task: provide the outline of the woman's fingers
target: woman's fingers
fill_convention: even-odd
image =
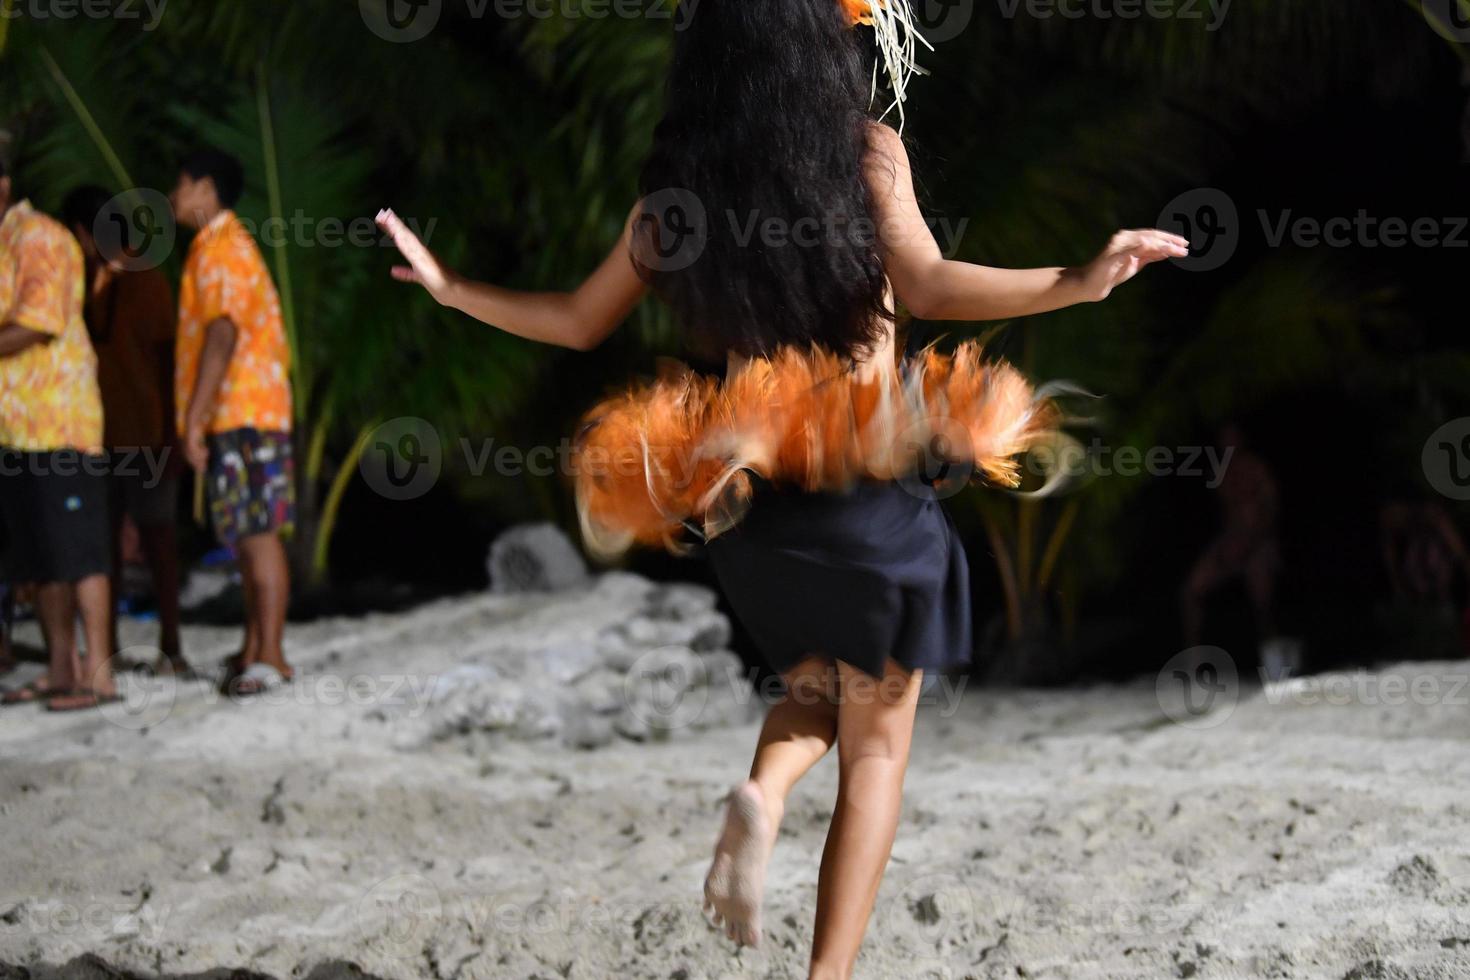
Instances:
[[[400,218],[390,209],[379,213],[378,223],[388,232],[398,250],[416,267],[433,259],[416,234],[406,226]]]
[[[379,213],[378,222],[388,234],[402,254],[416,267],[431,258],[427,250],[414,232],[408,228],[396,214],[389,209]]]
[[[1173,258],[1183,258],[1189,255],[1188,245],[1177,244],[1174,240],[1145,234],[1124,250],[1124,254],[1135,255],[1150,262]]]
[[[392,268],[392,275],[397,281],[422,285],[432,291],[443,283],[444,273],[437,260],[414,232],[390,209],[384,209],[378,213],[376,221],[390,237],[402,255],[409,263],[409,267],[399,266]]]
[[[1112,244],[1115,251],[1131,253],[1141,248],[1147,249],[1149,254],[1161,257],[1186,257],[1189,253],[1189,243],[1187,239],[1176,234],[1156,229],[1136,229],[1119,232],[1115,237]]]
[[[1159,229],[1140,229],[1129,232],[1143,240],[1165,244],[1187,249],[1190,244],[1187,238],[1177,234]]]

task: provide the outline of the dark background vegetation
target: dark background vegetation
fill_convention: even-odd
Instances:
[[[1104,396],[1082,438],[1116,446],[1207,446],[1221,421],[1240,420],[1283,490],[1282,627],[1306,640],[1312,665],[1366,661],[1385,650],[1377,513],[1385,499],[1432,499],[1419,459],[1426,439],[1442,423],[1470,412],[1464,292],[1470,249],[1459,248],[1271,247],[1256,216],[1440,218],[1466,216],[1467,48],[1433,31],[1417,0],[1235,0],[1217,31],[1204,20],[1005,17],[1000,3],[975,2],[967,29],[922,58],[931,75],[914,83],[906,131],[929,213],[966,225],[954,256],[1001,266],[1081,263],[1118,227],[1154,226],[1169,201],[1197,187],[1222,190],[1241,213],[1238,251],[1216,272],[1157,267],[1105,303],[1004,325],[992,343],[1037,378],[1066,378]],[[357,0],[172,0],[155,31],[125,19],[37,19],[16,3],[0,50],[0,121],[20,136],[22,187],[48,210],[77,182],[168,190],[182,150],[204,140],[239,153],[251,177],[243,214],[362,219],[386,204],[433,227],[429,243],[466,273],[515,287],[570,288],[615,241],[659,112],[674,23],[665,17],[583,17],[576,1],[552,18],[496,16],[494,7],[447,0],[438,29],[416,44],[388,44],[366,28]],[[566,480],[469,475],[455,444],[556,445],[598,394],[681,349],[669,318],[651,301],[604,347],[588,355],[534,346],[451,314],[388,280],[389,250],[296,243],[266,252],[292,310],[305,526],[299,561],[316,575],[316,596],[397,588],[415,595],[482,587],[487,542],[508,524],[535,518],[575,525]],[[949,501],[969,545],[986,662],[997,676],[1042,681],[1121,675],[1155,666],[1180,648],[1177,589],[1216,526],[1216,500],[1197,477],[1093,478],[1060,498],[1030,502],[972,489]],[[425,498],[397,503],[376,496],[356,473],[363,437],[382,420],[425,417],[446,440],[446,478]],[[1227,589],[1211,605],[1210,640],[1245,651],[1253,642],[1244,594]],[[651,575],[709,579],[704,563],[641,553],[628,564]],[[921,340],[970,336],[993,325],[912,325]],[[1001,574],[1009,567],[1022,616],[1005,623]]]

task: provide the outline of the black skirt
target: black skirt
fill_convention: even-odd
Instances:
[[[842,661],[880,678],[889,657],[905,668],[938,671],[969,664],[972,654],[972,629],[967,558],[954,524],[931,489],[906,483],[868,481],[841,493],[809,493],[774,485],[754,475],[755,492],[748,513],[734,528],[708,542],[707,553],[728,600],[771,669],[781,673],[813,655]]]

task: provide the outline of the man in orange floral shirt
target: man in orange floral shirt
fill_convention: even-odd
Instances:
[[[291,441],[292,396],[289,378],[290,359],[278,295],[255,241],[232,210],[243,190],[243,170],[236,159],[206,148],[185,159],[171,201],[178,224],[198,230],[186,261],[180,293],[175,385],[178,430],[184,438],[186,458],[206,482],[215,534],[239,556],[245,593],[246,617],[244,644],[226,677],[227,692],[248,695],[275,687],[291,678],[282,645],[290,590],[289,569],[282,539],[294,526],[294,478]]]
[[[13,202],[9,141],[0,133],[0,512],[8,533],[7,571],[13,581],[35,583],[38,615],[48,649],[49,669],[45,678],[4,696],[5,704],[45,700],[53,711],[90,708],[116,697],[110,662],[110,560],[101,403],[94,355],[83,318],[85,288],[81,247],[61,224],[35,211],[27,201]],[[82,663],[75,634],[78,612],[85,630],[87,661]]]

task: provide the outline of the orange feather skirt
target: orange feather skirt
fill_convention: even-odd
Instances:
[[[747,360],[722,381],[675,361],[665,361],[658,377],[601,400],[581,421],[573,447],[576,499],[584,539],[591,552],[611,558],[636,545],[663,547],[676,553],[687,550],[689,534],[709,540],[737,525],[753,502],[752,472],[775,484],[793,485],[808,491],[842,491],[860,480],[888,481],[908,478],[936,460],[971,468],[972,479],[1013,488],[1020,483],[1020,456],[1055,430],[1061,415],[1011,364],[985,358],[980,343],[967,340],[950,355],[930,347],[905,361],[899,371],[859,372],[854,366],[822,348],[786,346],[769,356]]]

